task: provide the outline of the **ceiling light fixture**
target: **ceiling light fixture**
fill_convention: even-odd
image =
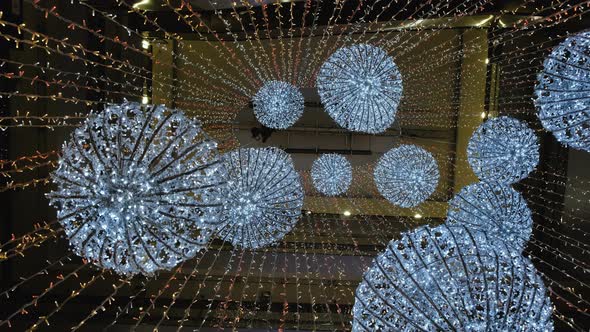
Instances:
[[[138,8],[142,6],[150,4],[151,0],[142,0],[132,5],[132,8]]]

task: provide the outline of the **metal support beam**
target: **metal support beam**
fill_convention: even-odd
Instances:
[[[446,218],[447,202],[426,201],[416,208],[402,208],[394,206],[386,200],[381,198],[360,198],[338,197],[330,197],[308,196],[304,202],[304,209],[317,213],[334,214],[341,214],[345,211],[349,211],[354,215],[369,215],[413,217],[418,213],[424,217],[439,218]]]
[[[466,30],[463,34],[463,54],[460,72],[461,81],[460,88],[460,105],[458,111],[456,139],[456,149],[454,173],[454,193],[460,191],[464,186],[478,181],[467,161],[467,146],[470,138],[473,132],[483,121],[482,114],[485,114],[486,80],[488,46],[486,30]]]

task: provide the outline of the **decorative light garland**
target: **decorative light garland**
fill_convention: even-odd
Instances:
[[[509,27],[501,25],[489,27],[490,34],[466,40],[457,47],[456,43],[464,37],[460,34],[441,43],[435,42],[445,28],[469,15],[478,14],[488,1],[462,2],[453,7],[438,4],[431,6],[426,2],[421,3],[412,15],[415,20],[443,17],[449,20],[434,29],[405,30],[403,27],[390,29],[388,24],[380,24],[379,15],[387,16],[384,20],[402,19],[408,11],[391,12],[397,6],[395,2],[382,0],[373,2],[360,2],[352,12],[346,8],[341,11],[346,2],[336,2],[329,21],[339,25],[329,25],[323,28],[326,6],[317,6],[311,1],[304,2],[304,15],[302,20],[298,15],[294,23],[293,18],[294,1],[290,3],[290,10],[279,2],[267,4],[261,7],[263,14],[261,19],[258,10],[249,3],[246,10],[237,8],[241,3],[231,3],[234,14],[232,20],[240,21],[243,31],[231,30],[235,22],[225,18],[224,25],[230,29],[231,35],[207,27],[209,21],[199,19],[195,21],[200,13],[191,9],[187,12],[188,2],[182,2],[175,13],[181,22],[186,18],[191,26],[198,30],[206,29],[218,42],[208,44],[212,57],[203,56],[197,48],[191,49],[193,41],[183,40],[181,36],[166,30],[154,20],[152,13],[134,11],[133,15],[145,17],[145,23],[149,30],[156,29],[158,34],[175,39],[181,52],[173,54],[173,65],[168,67],[185,72],[191,71],[182,78],[173,79],[173,86],[154,80],[148,92],[167,93],[167,88],[175,87],[188,95],[178,95],[184,100],[177,100],[175,104],[189,112],[193,109],[203,123],[204,129],[209,122],[218,126],[217,131],[229,132],[227,123],[232,121],[233,116],[251,97],[260,83],[254,80],[242,80],[246,78],[260,78],[262,82],[271,79],[282,79],[302,87],[312,87],[320,63],[337,48],[361,42],[377,45],[391,54],[395,54],[395,60],[404,73],[408,72],[410,77],[403,76],[409,85],[452,70],[455,74],[455,62],[464,55],[463,50],[478,50],[480,41],[486,39],[485,45],[506,45],[526,40],[526,47],[519,47],[515,50],[503,52],[488,59],[491,64],[497,63],[502,67],[503,89],[526,89],[527,93],[517,96],[499,96],[494,104],[499,106],[503,113],[526,116],[534,113],[530,100],[531,77],[526,72],[542,69],[536,64],[542,51],[554,45],[548,32],[561,29],[566,21],[572,23],[587,16],[589,5],[559,1],[539,5],[519,23]],[[136,52],[141,46],[142,37],[135,28],[127,27],[124,16],[112,14],[85,2],[64,6],[45,1],[35,2],[25,1],[24,6],[26,12],[31,6],[36,7],[46,5],[39,16],[51,17],[51,26],[58,26],[70,30],[85,30],[68,36],[72,43],[63,48],[58,41],[46,39],[45,37],[55,37],[50,28],[45,36],[17,34],[17,28],[5,30],[7,34],[13,34],[16,44],[25,39],[35,41],[30,46],[42,53],[48,52],[49,56],[37,59],[25,57],[23,61],[41,61],[36,63],[5,64],[7,59],[0,59],[0,67],[14,72],[12,80],[19,81],[21,88],[15,92],[3,92],[1,97],[14,100],[32,114],[50,117],[45,120],[32,117],[7,117],[0,120],[0,129],[10,132],[27,131],[36,126],[51,128],[75,125],[75,121],[70,121],[66,118],[53,117],[56,108],[48,107],[47,114],[39,114],[38,102],[41,102],[71,110],[74,105],[76,114],[86,113],[85,105],[108,102],[121,102],[112,94],[116,91],[133,92],[141,100],[142,81],[138,79],[137,75],[145,72],[138,67],[126,65],[118,60],[136,62],[128,56],[132,51],[134,55],[146,56],[146,60],[158,61],[157,56],[151,56],[149,51]],[[579,295],[588,287],[577,273],[583,270],[584,262],[577,259],[571,252],[584,253],[587,247],[584,240],[586,233],[569,220],[586,221],[579,214],[587,202],[588,192],[583,189],[587,181],[579,177],[563,177],[563,169],[556,168],[549,171],[538,170],[518,186],[525,191],[531,207],[535,206],[535,214],[545,222],[535,224],[535,228],[543,237],[532,237],[530,244],[533,252],[542,251],[542,255],[532,258],[542,271],[552,270],[551,275],[546,275],[546,281],[552,290],[553,301],[559,304],[555,309],[555,318],[574,329],[583,330],[583,320],[571,316],[577,313],[584,315],[587,302]],[[307,239],[303,236],[303,243],[312,243],[323,248],[307,251],[303,244],[297,249],[297,244],[291,243],[283,247],[260,250],[263,257],[270,256],[266,264],[273,264],[273,274],[288,266],[286,259],[284,265],[277,251],[294,249],[298,252],[302,251],[305,258],[301,265],[296,265],[297,273],[294,280],[290,278],[289,282],[310,286],[300,298],[299,287],[296,304],[286,294],[287,275],[284,271],[284,279],[280,281],[272,280],[273,299],[283,302],[283,311],[280,315],[280,325],[284,327],[293,316],[297,316],[297,327],[299,324],[300,304],[311,303],[314,327],[328,317],[331,325],[349,321],[349,311],[342,307],[338,308],[338,314],[331,322],[330,308],[337,308],[339,301],[338,296],[342,296],[346,302],[348,295],[345,288],[338,287],[326,295],[310,283],[306,283],[306,277],[296,277],[303,271],[308,271],[307,259],[314,262],[315,268],[314,273],[323,273],[333,267],[348,270],[348,266],[334,266],[331,262],[335,254],[327,248],[335,246],[336,240],[344,240],[330,233],[326,236],[325,232],[330,232],[330,228],[317,223],[310,227],[312,237]],[[455,115],[455,108],[451,111],[447,111],[444,105],[438,106],[429,105],[428,112],[424,112],[420,101],[425,99],[436,100],[438,89],[418,90],[412,88],[405,91],[403,110],[397,114],[397,119],[404,125],[413,124],[443,129],[470,128],[470,124],[462,122],[456,123],[451,115]],[[284,39],[272,34],[269,27],[276,25],[274,19],[278,17],[279,26],[284,26],[289,11],[291,16],[291,27],[297,22],[302,22],[298,29],[302,36],[294,42],[293,47],[287,47],[293,40],[284,43]],[[368,230],[362,229],[360,236],[367,236],[375,239],[374,244],[382,244],[385,230],[388,225],[367,220]],[[115,25],[122,34],[111,37],[111,33],[92,30],[93,24],[86,25],[87,19],[91,15],[100,21]],[[107,73],[112,70],[107,67],[123,65],[119,70],[125,79],[120,82],[109,80],[108,75],[99,75],[93,68],[99,69],[96,56],[100,56],[100,63],[105,64]],[[237,321],[241,325],[246,324],[245,316],[250,318],[250,324],[256,324],[256,311],[250,309],[249,304],[244,310],[238,309],[232,327],[237,327]],[[86,32],[92,33],[101,44],[90,52],[84,52],[70,46],[79,44],[86,46],[88,41]],[[44,179],[16,177],[13,184],[5,189],[25,188],[29,184],[42,183]],[[153,283],[163,281],[162,290],[151,286],[144,297],[154,299],[150,293],[174,289],[174,284],[160,278]],[[230,65],[232,69],[228,70],[212,65],[214,57],[231,58]],[[15,314],[21,316],[33,314],[41,316],[45,314],[40,307],[24,310],[17,310]],[[105,98],[82,94],[88,99],[78,99],[79,95],[77,89],[88,87]],[[441,165],[441,169],[464,162],[460,158],[449,156]],[[242,298],[258,298],[256,290],[268,286],[262,282],[250,288],[250,293]],[[572,210],[563,210],[560,204],[564,198],[576,203]],[[236,40],[236,36],[245,42],[256,41],[258,45],[251,49],[245,48]],[[471,96],[471,89],[453,89],[455,96]],[[262,312],[270,315],[275,309],[263,302],[259,302]],[[467,71],[461,71],[462,82],[468,82],[475,77]],[[358,253],[356,233],[343,238],[355,244],[355,253]],[[335,284],[350,286],[352,282],[339,278],[330,281]],[[333,199],[329,203],[342,204],[337,207],[341,212],[352,207]],[[335,301],[335,305],[326,305],[328,312],[317,311],[318,305]],[[65,9],[76,5],[88,13],[69,12]],[[126,52],[120,53],[103,52],[114,47],[123,47]],[[435,211],[424,205],[420,212],[426,217]],[[559,243],[559,248],[572,249],[563,251],[554,245],[547,245],[546,238]],[[109,308],[123,312],[138,310],[125,305],[125,308]],[[555,215],[538,215],[537,209],[546,209]],[[17,250],[13,259],[25,259],[22,250]],[[194,77],[208,77],[206,81],[194,85]],[[43,244],[35,242],[31,248],[50,245],[52,241],[44,241]],[[251,56],[259,63],[251,63],[248,58],[244,63],[240,57]],[[120,1],[121,7],[132,6],[133,1]],[[202,272],[206,279],[211,277],[212,269]],[[441,181],[449,182],[453,181],[453,176],[446,175]],[[243,75],[246,69],[252,70],[255,75]],[[291,52],[296,54],[292,67],[290,61]],[[219,325],[223,327],[225,316],[218,319]],[[150,309],[155,310],[157,306],[150,306],[145,313],[151,315]],[[452,103],[454,107],[460,100],[453,96]],[[414,227],[415,223],[403,223],[406,228]],[[69,73],[61,68],[74,69],[77,73]],[[166,320],[173,319],[174,315],[168,316],[164,314],[162,318]],[[75,59],[76,67],[70,66],[70,58]],[[215,10],[216,16],[224,16],[221,10]],[[462,114],[467,120],[473,120],[469,114]],[[356,191],[352,189],[348,195],[355,197]],[[31,78],[32,87],[28,87],[27,78]],[[216,321],[219,309],[213,309]],[[194,301],[203,296],[196,292]],[[255,33],[245,27],[255,26]],[[167,0],[166,5],[173,7],[173,2]],[[115,324],[119,318],[118,313],[111,325]],[[204,283],[197,280],[192,280],[199,283],[199,290]],[[247,87],[235,84],[244,81]],[[39,174],[27,174],[26,176],[39,177]],[[277,297],[274,292],[286,291]],[[428,54],[436,53],[434,61]],[[52,84],[46,91],[44,85],[48,83]],[[55,287],[54,283],[48,288],[49,292]],[[466,175],[457,171],[454,176]],[[560,312],[564,306],[569,309],[565,312]],[[207,35],[199,34],[200,38],[206,39]],[[61,76],[66,84],[59,84]],[[280,36],[284,38],[284,31],[279,31]],[[267,39],[262,47],[261,38]],[[377,208],[377,204],[371,203],[370,207]],[[491,100],[484,103],[492,107]],[[443,149],[436,153],[449,153]],[[263,270],[261,265],[252,268]],[[55,72],[49,71],[51,63]],[[42,47],[49,42],[50,48]],[[545,255],[552,256],[547,262]],[[73,21],[63,20],[69,16]],[[19,93],[23,91],[34,91],[31,93]],[[238,300],[232,292],[233,301]],[[524,8],[524,3],[515,8]],[[549,153],[549,158],[558,156]],[[26,71],[26,75],[22,75],[19,71]],[[432,41],[437,47],[430,47]],[[233,72],[237,68],[245,70]],[[382,11],[377,14],[374,8]],[[151,78],[148,72],[144,77]],[[350,327],[342,325],[343,330]],[[67,98],[61,97],[61,91]],[[56,307],[62,309],[56,301]],[[330,3],[323,3],[329,8]],[[429,151],[436,147],[429,146]],[[59,289],[52,294],[59,294]],[[562,277],[569,281],[564,283]],[[371,174],[363,174],[369,178]],[[140,286],[134,282],[134,287]],[[322,288],[326,283],[320,283]],[[37,74],[40,78],[34,79]],[[72,306],[71,302],[66,309]],[[534,39],[530,37],[543,37]],[[340,226],[345,227],[346,222]],[[562,192],[567,187],[567,192]],[[393,13],[393,17],[387,18]]]

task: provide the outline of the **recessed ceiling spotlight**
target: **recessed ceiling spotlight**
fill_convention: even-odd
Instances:
[[[421,219],[422,217],[422,215],[418,213],[417,212],[414,216],[415,219]]]
[[[343,212],[343,215],[346,216],[350,216],[351,214],[351,212],[347,210]]]

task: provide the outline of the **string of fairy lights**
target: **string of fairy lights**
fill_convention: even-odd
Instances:
[[[189,2],[162,1],[162,8],[170,10],[198,38],[195,42],[164,28],[155,15],[126,0],[117,1],[119,8],[143,19],[147,30],[153,30],[176,43],[175,47],[127,27],[123,19],[88,2],[72,1],[71,6],[87,9],[88,13],[118,27],[114,36],[48,1],[25,1],[25,9],[40,14],[39,18],[73,31],[82,31],[99,40],[102,47],[86,45],[77,34],[65,37],[41,31],[33,25],[12,23],[0,15],[0,36],[18,49],[31,48],[42,60],[0,59],[0,68],[13,68],[0,73],[1,78],[19,82],[18,90],[0,92],[0,97],[20,102],[15,115],[0,117],[0,130],[14,131],[47,128],[52,136],[86,122],[87,110],[122,103],[124,98],[147,103],[153,95],[175,96],[175,106],[198,118],[214,139],[220,140],[220,149],[232,150],[239,144],[228,130],[236,114],[242,110],[266,81],[286,81],[296,87],[314,87],[322,63],[341,47],[364,43],[378,46],[392,56],[403,76],[404,90],[397,116],[401,122],[443,128],[462,128],[448,118],[455,116],[463,98],[472,97],[471,92],[464,93],[460,85],[450,86],[451,101],[443,106],[429,105],[429,112],[420,113],[424,100],[435,98],[440,92],[435,89],[406,90],[406,84],[420,84],[433,75],[454,75],[464,50],[479,51],[482,40],[491,36],[490,44],[510,44],[584,17],[590,8],[590,2],[558,1],[535,8],[511,26],[490,25],[487,33],[464,42],[457,33],[432,47],[428,44],[444,33],[449,26],[470,15],[478,15],[489,2],[484,0],[432,4],[428,1],[409,1],[402,5],[392,1],[338,1],[326,12],[321,4],[333,1],[273,2],[259,6],[249,1],[234,2],[228,10],[214,9],[212,13],[224,27],[218,31]],[[175,319],[179,330],[185,325],[199,327],[258,326],[263,319],[270,330],[304,326],[315,331],[323,321],[347,331],[352,319],[351,304],[359,280],[351,280],[348,265],[337,257],[348,254],[361,257],[360,272],[369,267],[373,258],[393,237],[386,231],[391,222],[386,215],[342,217],[333,219],[304,215],[294,229],[277,246],[248,250],[223,243],[153,280],[116,278],[105,270],[98,270],[85,260],[80,263],[69,253],[46,262],[40,269],[3,288],[1,295],[9,298],[35,280],[46,282],[48,286],[1,319],[0,326],[9,326],[21,316],[34,316],[30,330],[50,325],[66,306],[96,285],[112,283],[109,293],[72,329],[77,330],[109,312],[113,314],[110,327],[122,322],[138,327],[153,315],[159,314],[155,329]],[[583,294],[590,287],[584,278],[589,266],[570,251],[589,252],[584,220],[574,211],[565,211],[559,202],[572,198],[578,211],[587,212],[583,179],[567,177],[562,169],[535,169],[515,190],[522,192],[536,222],[528,248],[553,301],[571,309],[565,313],[554,307],[554,319],[582,332],[590,304]],[[0,192],[46,190],[50,178],[44,175],[58,167],[61,149],[25,154],[0,161],[0,177],[8,179]],[[544,58],[556,43],[569,36],[564,33],[555,38],[531,41],[527,47],[486,58],[486,62],[504,65],[505,89],[529,89],[536,83],[527,70],[541,71],[541,62],[523,69],[520,64]],[[56,220],[35,222],[31,232],[13,236],[0,247],[0,261],[17,262],[53,243],[65,231]],[[373,167],[353,167],[353,182],[347,192],[322,203],[353,215],[367,209],[379,211],[379,202],[370,202],[368,208],[354,202],[363,191],[354,187],[357,178],[373,181]],[[502,115],[531,117],[535,111],[530,102],[532,91],[518,95],[500,96],[495,102],[510,111]],[[415,214],[399,220],[402,230],[413,230],[438,212],[434,205],[417,205]],[[434,140],[425,149],[434,154],[441,168],[469,162],[457,152],[441,148]],[[389,15],[391,20],[409,16],[413,21],[449,18],[431,28],[416,26],[390,28],[380,22]],[[36,311],[36,305],[71,281],[80,284],[45,312]],[[155,75],[136,58],[156,63],[167,70],[185,72],[186,76]],[[51,104],[53,110],[65,105],[78,111],[41,114],[33,109],[40,103]],[[438,183],[452,183],[455,175],[442,173]],[[155,51],[171,54],[172,62],[161,62]],[[270,300],[261,299],[259,289],[278,296]],[[338,243],[352,244],[352,252],[345,252]],[[364,228],[352,229],[354,219],[363,222]],[[190,304],[178,315],[181,299]],[[311,183],[309,172],[302,172],[303,182]],[[449,193],[438,193],[432,197],[450,199]],[[303,6],[302,18],[295,16],[297,6]],[[108,52],[110,46],[120,47],[124,52]],[[335,276],[328,285],[321,275]],[[523,1],[520,10],[536,2]],[[401,139],[411,143],[413,138],[402,134]],[[479,118],[481,114],[465,114],[466,118]],[[283,308],[276,318],[276,302]],[[463,80],[475,75],[465,70]],[[119,293],[129,294],[121,304]],[[76,63],[80,71],[63,63]],[[539,214],[537,210],[551,211],[551,215]],[[222,64],[216,63],[215,58],[228,59]],[[315,191],[307,186],[305,196]],[[201,53],[202,44],[211,52]],[[537,137],[544,131],[534,128]],[[428,54],[436,51],[436,61]],[[351,198],[345,204],[338,198]],[[368,244],[380,249],[365,249]],[[574,319],[571,312],[584,319]],[[564,222],[562,217],[577,223]]]

